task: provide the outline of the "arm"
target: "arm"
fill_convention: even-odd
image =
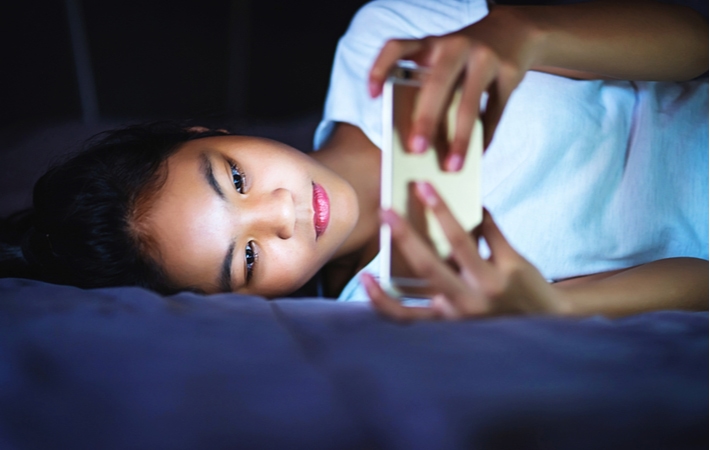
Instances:
[[[608,1],[559,6],[494,6],[484,19],[450,34],[419,39],[390,40],[386,43],[372,67],[369,77],[370,92],[373,97],[379,95],[387,75],[398,59],[411,59],[431,69],[431,76],[423,86],[420,100],[414,113],[412,131],[408,141],[409,149],[416,152],[426,148],[442,115],[448,94],[461,79],[464,98],[457,117],[456,134],[449,151],[446,166],[449,170],[455,170],[462,165],[474,121],[479,115],[480,100],[483,92],[487,92],[489,97],[483,117],[485,146],[489,144],[508,99],[529,69],[540,70],[575,78],[610,78],[656,80],[686,80],[702,74],[708,67],[708,24],[704,18],[688,8],[649,1],[639,2],[620,2]]]
[[[505,7],[495,8],[492,14],[519,15],[522,22],[528,22],[532,39],[538,41],[536,53],[532,66],[534,70],[553,71],[561,69],[584,74],[586,78],[597,76],[634,80],[660,80],[675,81],[691,79],[704,73],[708,67],[708,23],[704,18],[689,8],[650,1],[636,2],[619,2],[609,1],[561,6]]]
[[[408,308],[386,294],[369,275],[362,278],[374,307],[385,316],[400,320],[430,319],[435,318],[458,319],[504,314],[542,314],[583,316],[597,314],[618,316],[663,309],[708,310],[708,261],[691,258],[677,258],[660,260],[632,268],[568,280],[552,285],[546,282],[538,270],[511,247],[487,211],[473,238],[461,227],[445,204],[431,186],[425,183],[418,183],[416,191],[420,201],[435,214],[451,244],[453,266],[444,262],[417,236],[408,223],[389,210],[383,213],[383,220],[390,225],[394,242],[416,276],[426,279],[435,291],[430,307],[422,308]],[[478,253],[477,242],[479,236],[485,239],[491,251],[491,257],[484,260]]]
[[[566,313],[572,315],[586,315],[599,313],[609,316],[618,316],[659,309],[707,310],[709,294],[708,289],[708,261],[694,258],[670,258],[652,262],[624,270],[563,281],[554,285],[566,303]]]

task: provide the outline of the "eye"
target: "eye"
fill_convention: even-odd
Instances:
[[[250,241],[247,245],[245,251],[245,260],[246,272],[247,284],[252,277],[254,268],[258,257],[258,253],[256,252],[254,242]]]
[[[245,179],[244,175],[235,163],[230,163],[231,168],[231,172],[234,186],[237,191],[243,194],[244,192],[244,179]]]

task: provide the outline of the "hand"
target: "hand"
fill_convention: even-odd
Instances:
[[[429,183],[417,183],[417,196],[422,203],[433,211],[451,244],[453,261],[458,269],[441,260],[431,248],[425,244],[408,223],[390,210],[382,212],[382,219],[391,226],[393,240],[416,276],[427,280],[436,292],[429,307],[405,307],[397,300],[387,295],[372,277],[366,274],[361,277],[375,310],[385,316],[396,320],[407,321],[421,319],[459,319],[501,314],[533,314],[538,313],[563,314],[567,312],[567,305],[559,292],[544,279],[537,269],[514,250],[504,237],[488,212],[484,209],[484,218],[474,237],[468,234],[456,220],[449,209]],[[480,257],[477,244],[477,236],[483,236],[491,250],[490,258],[486,260]]]
[[[444,162],[445,170],[457,171],[462,167],[473,127],[479,115],[479,106],[483,91],[489,94],[484,116],[484,148],[489,145],[508,99],[527,71],[533,66],[538,48],[537,35],[523,16],[508,8],[494,8],[489,15],[480,21],[453,33],[441,36],[432,36],[421,39],[396,39],[388,41],[382,49],[371,69],[369,76],[369,88],[372,98],[380,95],[384,83],[391,70],[399,59],[409,59],[431,69],[430,75],[423,85],[413,116],[412,132],[408,139],[409,150],[418,153],[425,151],[431,141],[457,82],[461,79],[462,89],[462,98],[456,121],[456,132]]]

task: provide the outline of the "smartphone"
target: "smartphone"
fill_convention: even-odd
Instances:
[[[419,181],[429,181],[440,194],[464,229],[472,230],[482,221],[482,209],[480,189],[480,165],[483,149],[483,131],[481,121],[477,120],[473,130],[463,168],[458,172],[446,172],[440,169],[448,144],[454,137],[456,115],[461,96],[460,89],[454,92],[443,121],[426,152],[419,154],[406,153],[405,147],[411,126],[412,117],[421,86],[428,74],[428,70],[408,61],[400,61],[387,79],[383,91],[383,139],[381,179],[381,208],[394,210],[409,221],[422,238],[440,258],[448,258],[450,251],[450,245],[435,216],[429,211],[422,207],[414,193],[414,182]],[[391,240],[391,229],[384,223],[380,230],[380,285],[393,297],[428,298],[433,294],[426,280],[416,278]]]

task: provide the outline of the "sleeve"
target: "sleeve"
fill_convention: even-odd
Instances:
[[[370,99],[367,87],[367,76],[371,66],[386,41],[395,38],[419,38],[432,35],[439,35],[455,31],[482,19],[489,12],[485,0],[441,0],[437,1],[411,0],[377,0],[365,5],[356,13],[345,35],[339,40],[334,61],[322,119],[314,135],[314,149],[320,148],[329,136],[336,122],[345,122],[359,127],[376,146],[381,147],[381,99]]]

